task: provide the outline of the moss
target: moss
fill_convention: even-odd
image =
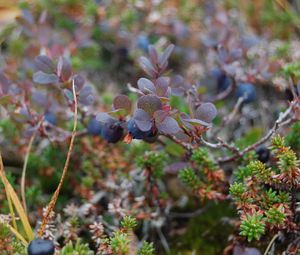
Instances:
[[[235,230],[229,223],[223,220],[227,217],[233,218],[235,215],[234,209],[226,202],[222,202],[217,204],[213,203],[209,204],[209,208],[202,214],[196,217],[189,220],[185,234],[181,236],[177,236],[173,238],[171,246],[172,248],[170,254],[185,254],[189,252],[195,251],[199,254],[207,255],[222,254],[223,250],[228,244],[227,240],[229,235]]]

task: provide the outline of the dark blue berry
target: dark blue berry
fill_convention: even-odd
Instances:
[[[149,38],[145,35],[140,35],[139,37],[138,35],[137,41],[137,45],[138,47],[146,52],[148,51],[148,48],[150,44]]]
[[[48,122],[53,125],[56,125],[57,123],[57,119],[55,114],[51,112],[46,112],[44,115],[44,120]]]
[[[129,133],[132,137],[134,139],[144,139],[152,135],[152,131],[151,129],[147,131],[143,131],[139,129],[134,120],[135,119],[131,119],[128,121],[128,125],[127,125]]]
[[[157,140],[158,136],[158,133],[156,132],[150,132],[152,133],[145,138],[144,137],[144,141],[148,142],[149,143],[153,143]]]
[[[91,119],[87,127],[87,130],[89,134],[97,136],[95,135],[101,135],[102,127],[103,124],[100,122],[95,119],[97,118],[92,118],[94,119]]]
[[[119,121],[112,119],[111,119],[104,123],[102,127],[101,135],[107,142],[112,143],[116,143],[122,138],[123,134],[123,130],[124,130]]]
[[[28,255],[53,255],[55,251],[55,247],[53,242],[50,240],[45,240],[38,238],[30,242],[30,243],[28,247]]]
[[[217,88],[218,92],[222,92],[226,90],[231,84],[231,80],[230,79],[225,73],[225,72],[218,68],[213,68],[215,69],[211,70],[211,75],[212,75],[214,79],[216,79],[217,84]]]
[[[256,100],[256,90],[253,84],[249,83],[241,83],[238,87],[236,91],[236,98],[239,98],[244,96],[244,95],[246,96],[244,102],[245,103],[250,103]]]
[[[258,155],[258,160],[264,163],[265,163],[269,160],[270,156],[270,152],[268,148],[264,146],[260,146],[260,147],[256,149],[257,157]]]

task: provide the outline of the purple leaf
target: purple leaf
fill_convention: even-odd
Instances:
[[[48,74],[41,71],[37,71],[39,72],[34,73],[33,77],[33,81],[36,83],[45,85],[47,84],[58,83],[59,80],[57,75],[53,74]]]
[[[80,91],[83,87],[85,82],[84,78],[80,75],[74,75],[74,77],[73,78],[76,91]]]
[[[74,99],[72,91],[71,91],[68,89],[64,89],[63,91],[65,96],[68,100],[72,102]]]
[[[171,45],[168,46],[163,53],[159,58],[159,65],[161,68],[165,66],[168,61],[169,58],[171,54],[175,47],[172,43]]]
[[[92,94],[92,87],[90,86],[86,86],[81,90],[80,91],[79,96],[81,97],[85,97],[91,94]]]
[[[78,99],[81,104],[86,105],[86,106],[91,105],[93,104],[95,99],[93,95],[92,94],[88,94],[90,95],[81,98],[80,96],[79,99]]]
[[[34,19],[30,11],[28,10],[30,9],[23,9],[22,12],[22,16],[25,21],[29,24],[31,25],[34,24]]]
[[[230,52],[230,57],[232,61],[235,60],[236,60],[242,57],[243,52],[242,49],[238,48],[239,49],[234,49],[231,51]]]
[[[145,132],[150,130],[152,126],[152,124],[150,116],[149,117],[148,113],[141,109],[137,109],[134,114],[133,117],[134,120],[136,124],[140,130]]]
[[[46,73],[54,73],[55,71],[55,66],[53,62],[48,56],[44,55],[40,55],[35,58],[35,65],[37,69]]]
[[[10,83],[8,79],[6,77],[1,71],[0,74],[0,95],[3,95],[8,93],[10,85]]]
[[[150,45],[149,48],[149,56],[152,63],[157,63],[158,61],[158,55],[157,51],[154,47]]]
[[[86,86],[82,89],[81,89],[79,94],[78,99],[82,104],[87,105],[91,105],[93,103],[94,99],[93,94],[92,87],[88,86]]]
[[[154,112],[161,109],[162,108],[162,104],[160,100],[157,96],[151,95],[146,95],[139,98],[137,103],[137,107],[144,110],[146,112],[151,116],[152,116]]]
[[[71,64],[69,60],[63,57],[60,57],[57,66],[57,73],[60,78],[64,81],[70,80],[69,79],[72,74],[72,69]]]
[[[156,73],[157,73],[156,70],[150,61],[146,57],[142,56],[141,58],[140,56],[140,62],[139,60],[140,65],[145,72],[152,77],[155,77]]]
[[[180,131],[180,128],[177,122],[174,118],[167,116],[162,122],[158,123],[156,123],[156,126],[159,131],[160,132],[166,134],[175,134]]]
[[[48,102],[46,94],[43,93],[38,91],[34,91],[32,94],[32,101],[35,102],[41,106],[46,106]]]
[[[156,82],[156,91],[157,95],[162,97],[166,96],[169,88],[170,80],[168,77],[159,77]]]
[[[217,110],[214,104],[210,103],[203,103],[197,108],[195,114],[196,118],[204,121],[208,123],[211,123],[214,118],[215,118],[217,114]]]
[[[154,112],[153,116],[156,122],[156,123],[160,123],[164,121],[164,120],[169,114],[170,113],[163,110],[159,110],[155,112]]]
[[[114,109],[124,109],[129,112],[131,111],[132,104],[129,98],[127,97],[129,96],[123,95],[119,95],[114,98],[113,105]]]
[[[96,120],[103,123],[104,123],[113,119],[108,113],[102,112],[98,114],[97,113]]]
[[[138,87],[143,93],[148,94],[150,91],[150,93],[155,91],[155,87],[153,83],[153,82],[148,79],[145,78],[141,78],[137,81]]]
[[[233,251],[233,255],[261,255],[261,253],[258,249],[250,247],[247,247],[235,246]]]
[[[228,57],[228,53],[226,49],[225,49],[223,45],[219,45],[217,50],[218,52],[219,60],[220,58],[221,62],[226,62],[226,61]]]

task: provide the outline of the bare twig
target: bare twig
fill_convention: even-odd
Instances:
[[[21,194],[23,207],[25,211],[26,213],[27,211],[27,207],[25,191],[26,182],[25,184],[26,178],[26,173],[29,157],[32,146],[38,130],[43,120],[43,118],[41,118],[41,119],[38,123],[36,128],[33,133],[29,141],[25,157],[22,171],[21,184]]]
[[[233,109],[229,115],[223,118],[221,125],[213,132],[214,137],[215,136],[226,126],[232,121],[237,114],[242,104],[246,98],[246,95],[243,96],[238,98],[238,99]]]
[[[72,81],[72,85],[74,100],[75,109],[74,110],[74,122],[72,134],[68,152],[60,181],[51,199],[44,217],[40,228],[37,234],[41,237],[43,234],[50,217],[51,213],[53,210],[55,206],[57,200],[67,172],[73,147],[74,145],[74,141],[76,136],[77,120],[77,112],[78,114],[77,105],[77,101],[75,88],[74,81]]]
[[[218,161],[220,163],[224,163],[236,160],[237,158],[241,157],[246,153],[254,149],[263,144],[271,138],[276,132],[279,128],[285,124],[290,123],[290,119],[286,120],[286,118],[290,115],[291,111],[292,113],[293,107],[298,103],[295,99],[285,111],[281,113],[279,117],[275,122],[273,126],[265,136],[263,137],[257,142],[249,146],[235,155],[223,158],[219,158]]]
[[[179,145],[188,151],[191,152],[193,148],[191,144],[187,143],[184,142],[179,140],[179,139],[172,135],[164,135],[167,137],[175,143]]]
[[[157,230],[157,232],[160,238],[162,244],[166,252],[169,253],[170,251],[170,249],[167,241],[160,227],[158,227]]]
[[[207,141],[201,136],[200,139],[201,142],[205,145],[211,148],[217,149],[218,148],[222,148],[222,147],[226,148],[235,154],[239,154],[239,152],[238,148],[237,148],[233,145],[231,145],[221,139],[222,138],[217,137],[218,143],[211,143]]]
[[[274,235],[272,239],[268,245],[264,253],[264,255],[267,255],[273,244],[278,237],[280,235],[277,233],[278,234]]]

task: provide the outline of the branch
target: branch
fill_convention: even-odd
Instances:
[[[27,206],[25,193],[25,189],[26,183],[25,184],[26,178],[26,173],[29,157],[32,146],[38,130],[43,120],[43,118],[41,118],[41,119],[38,123],[36,128],[33,133],[29,141],[28,147],[27,148],[26,155],[24,161],[22,172],[21,183],[21,192],[22,202],[25,212],[27,212]]]
[[[275,122],[273,126],[265,136],[255,143],[249,146],[243,150],[239,152],[235,155],[223,158],[219,158],[218,161],[220,163],[224,163],[236,160],[236,159],[241,157],[246,153],[254,149],[263,144],[271,138],[281,126],[290,123],[290,119],[285,120],[292,111],[294,106],[298,103],[297,101],[293,101],[290,105],[285,111],[281,113],[279,117]]]
[[[74,122],[72,134],[68,152],[60,181],[52,197],[48,206],[44,217],[40,228],[37,234],[41,237],[42,236],[49,221],[50,217],[51,214],[54,209],[56,203],[67,172],[73,147],[74,145],[74,141],[76,136],[77,120],[78,114],[77,105],[77,101],[75,88],[74,81],[72,81],[72,87],[74,99],[74,107],[75,105],[74,114]]]
[[[212,97],[212,102],[224,100],[227,97],[233,92],[237,85],[234,77],[230,76],[230,77],[232,81],[231,85],[224,91],[218,94],[213,98]]]
[[[268,255],[268,253],[271,248],[271,247],[275,241],[279,236],[278,232],[277,234],[275,234],[270,242],[267,247],[264,253],[264,255]]]
[[[166,135],[164,135],[175,143],[179,145],[185,149],[189,152],[191,152],[193,148],[191,144],[187,143],[184,142],[179,140],[179,139],[172,135],[168,135],[170,134]]]

